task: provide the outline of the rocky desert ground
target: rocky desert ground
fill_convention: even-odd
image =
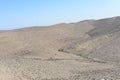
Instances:
[[[66,23],[58,24],[46,27],[42,26],[17,29],[13,30],[1,30],[0,33],[0,80],[120,80],[120,17],[111,17],[113,18],[108,18],[96,20],[86,20],[74,23]]]

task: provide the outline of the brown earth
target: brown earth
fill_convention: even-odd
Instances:
[[[119,47],[120,41],[120,17],[111,17],[113,18],[109,18],[97,20],[87,20],[75,23],[68,23],[70,24],[64,23],[46,27],[34,27],[18,29],[12,30],[0,31],[0,80],[115,80],[120,79],[120,70],[119,66],[120,62],[120,45]]]

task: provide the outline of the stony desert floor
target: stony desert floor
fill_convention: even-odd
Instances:
[[[1,30],[0,33],[0,80],[120,80],[120,26],[120,17],[111,17],[113,18],[109,18],[97,20],[85,20],[80,22],[74,23],[66,23],[58,24],[46,27],[32,27],[19,29],[11,30]]]

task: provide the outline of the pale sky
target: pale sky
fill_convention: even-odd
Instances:
[[[34,26],[46,26],[61,23],[67,22],[68,23],[72,22],[76,22],[87,19],[97,19],[111,17],[116,16],[120,16],[120,0],[0,0],[0,30],[9,29],[13,29],[25,27]]]

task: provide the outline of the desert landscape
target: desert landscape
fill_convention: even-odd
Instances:
[[[90,20],[86,20],[74,23],[63,23],[50,26],[36,26],[25,28],[10,30],[1,30],[0,33],[0,80],[120,80],[120,17],[118,16],[116,17],[107,18],[96,20],[92,19]]]

